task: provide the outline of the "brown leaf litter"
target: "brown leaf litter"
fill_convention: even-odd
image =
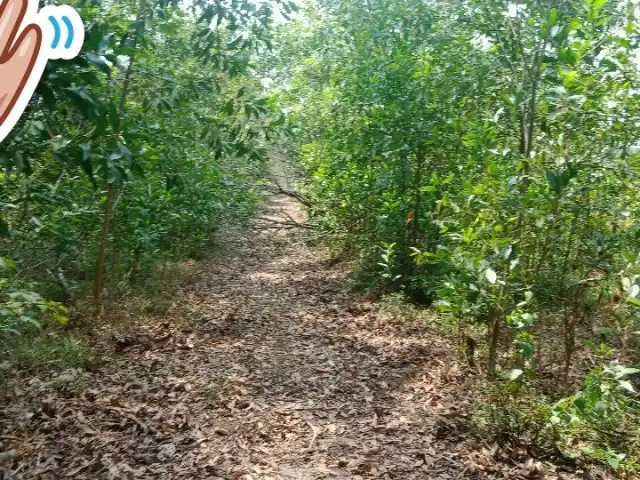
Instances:
[[[171,317],[133,326],[131,336],[110,340],[110,359],[93,372],[68,372],[64,375],[90,376],[91,388],[74,395],[39,379],[9,383],[1,396],[0,439],[7,458],[0,458],[0,478],[13,479],[325,479],[434,479],[438,480],[563,478],[532,459],[516,460],[501,457],[499,449],[471,437],[464,426],[472,405],[464,374],[450,344],[422,325],[392,323],[377,313],[377,305],[347,289],[348,270],[328,263],[325,254],[306,246],[298,229],[288,227],[304,219],[292,200],[278,197],[272,203],[260,227],[229,239],[235,252],[206,272],[176,300],[181,322]],[[284,212],[285,221],[268,222],[279,217],[278,211]]]

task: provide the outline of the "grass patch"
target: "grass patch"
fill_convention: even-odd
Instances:
[[[61,370],[71,368],[85,369],[96,363],[97,358],[85,340],[72,335],[62,335],[40,332],[21,336],[11,341],[0,342],[0,362],[5,367],[0,371],[0,375],[7,375],[12,371],[18,371],[32,373],[44,370]]]

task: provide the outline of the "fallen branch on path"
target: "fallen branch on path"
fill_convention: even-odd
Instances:
[[[279,184],[275,183],[271,185],[266,185],[260,186],[273,195],[282,195],[287,196],[296,200],[306,207],[311,207],[311,203],[304,195],[299,192],[289,190],[282,188]]]
[[[278,226],[297,228],[312,229],[316,228],[312,225],[299,223],[292,219],[288,221],[282,221],[269,218],[265,217],[256,217],[256,220],[268,222]]]

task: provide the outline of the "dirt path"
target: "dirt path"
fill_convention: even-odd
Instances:
[[[234,254],[220,262],[182,293],[179,311],[184,322],[171,319],[134,327],[150,341],[111,354],[112,360],[91,373],[91,389],[75,395],[37,383],[16,393],[0,420],[2,438],[18,455],[5,469],[5,478],[23,478],[294,479],[350,478],[425,479],[498,478],[476,463],[460,421],[466,397],[452,351],[421,325],[399,325],[382,319],[375,304],[363,300],[347,289],[347,271],[301,242],[299,232],[271,228],[248,231],[234,240]],[[299,215],[290,201],[279,198],[270,207]]]

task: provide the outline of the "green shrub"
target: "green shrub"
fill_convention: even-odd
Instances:
[[[19,370],[23,372],[52,371],[58,371],[70,368],[87,369],[96,363],[97,358],[86,341],[79,337],[71,335],[63,335],[41,332],[33,332],[30,334],[26,334],[9,341],[0,342],[0,360],[9,364],[10,370]]]

